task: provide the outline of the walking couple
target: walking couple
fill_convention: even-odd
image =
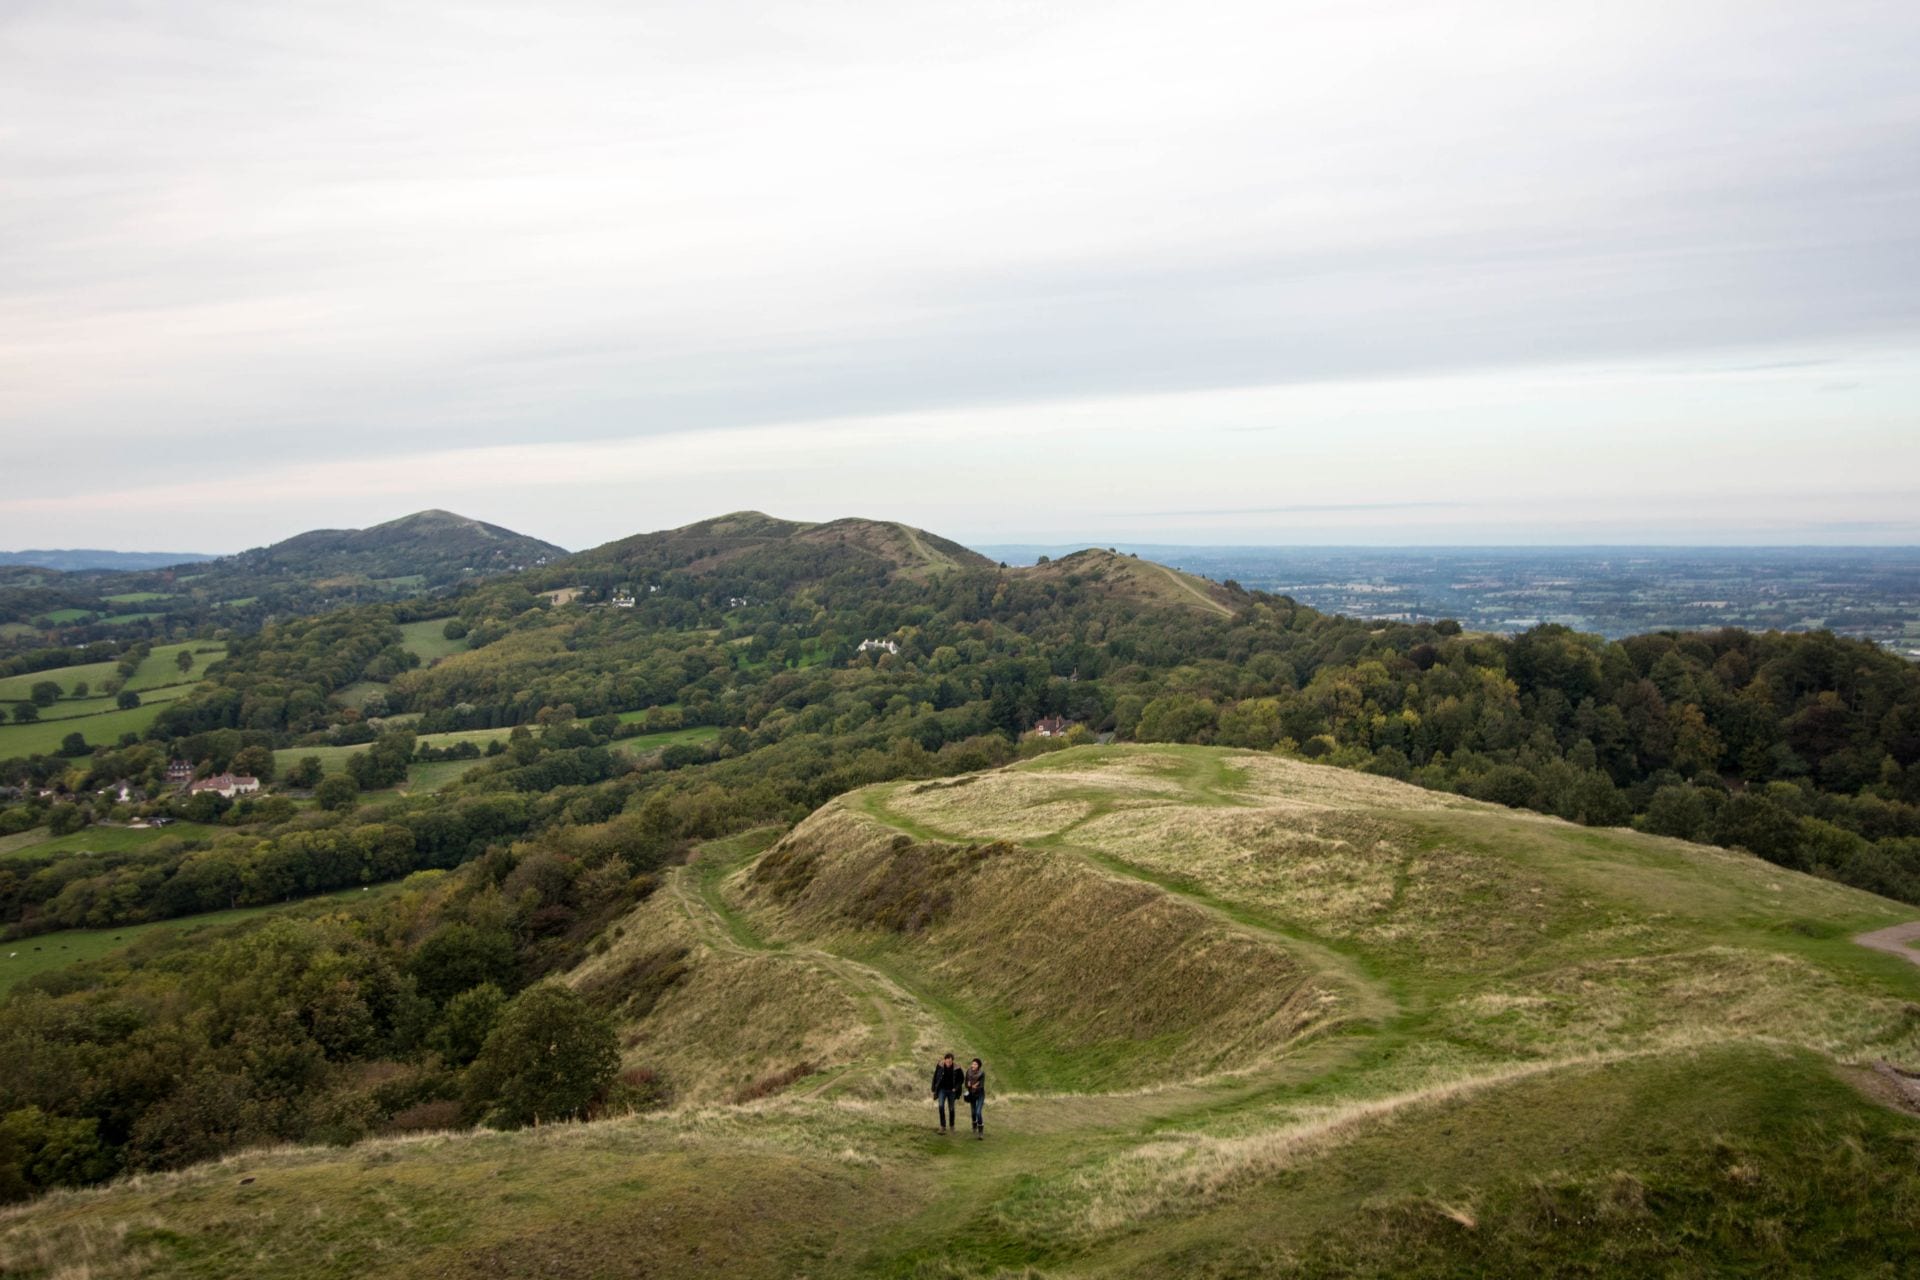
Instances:
[[[986,1081],[983,1063],[977,1056],[964,1070],[958,1066],[953,1053],[946,1053],[935,1068],[932,1079],[932,1092],[938,1109],[940,1133],[957,1131],[957,1101],[963,1094],[971,1106],[972,1128],[977,1139],[984,1139],[983,1111],[986,1092]]]

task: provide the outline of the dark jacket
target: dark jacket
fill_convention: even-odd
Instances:
[[[976,1073],[972,1068],[968,1068],[963,1074],[963,1091],[966,1097],[970,1099],[977,1095],[984,1098],[986,1090],[986,1074],[983,1067]]]
[[[964,1072],[957,1064],[950,1066],[944,1063],[938,1063],[935,1068],[932,1079],[932,1091],[937,1094],[950,1092],[956,1094],[962,1090],[964,1082]]]

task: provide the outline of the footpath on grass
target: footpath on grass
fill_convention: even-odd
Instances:
[[[1856,935],[1854,941],[1863,946],[1900,957],[1920,966],[1920,951],[1913,945],[1920,941],[1920,919]]]

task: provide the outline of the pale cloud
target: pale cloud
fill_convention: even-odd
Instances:
[[[1703,538],[1733,527],[1815,538],[1862,525],[1850,496],[1920,472],[1920,342],[1920,11],[1877,3],[1311,4],[490,4],[81,3],[10,5],[0,21],[0,428],[16,483],[0,502],[0,544],[240,545],[440,504],[578,545],[749,504],[818,517],[866,509],[995,542],[1035,535],[1317,538],[1386,531],[1613,538],[1669,514]],[[1867,519],[1876,540],[1910,538],[1896,513]]]

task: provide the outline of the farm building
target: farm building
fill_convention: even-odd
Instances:
[[[236,775],[229,773],[223,773],[191,783],[189,790],[195,794],[211,791],[229,799],[239,795],[257,792],[261,784],[257,778],[249,775]]]

